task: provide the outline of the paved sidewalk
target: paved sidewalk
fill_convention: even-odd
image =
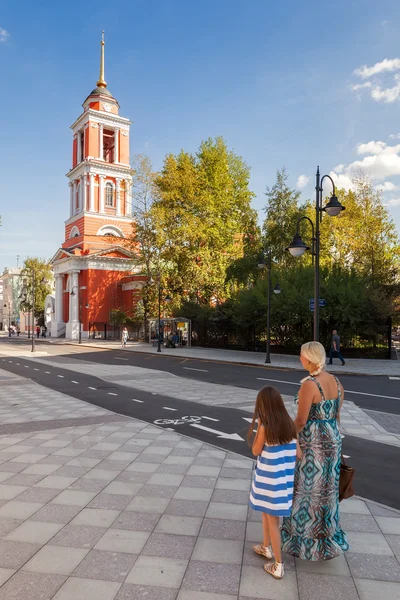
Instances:
[[[342,524],[349,537],[351,550],[347,555],[326,563],[307,563],[286,557],[286,573],[283,581],[275,581],[263,572],[261,558],[254,555],[250,546],[260,540],[261,528],[258,515],[247,508],[253,461],[159,428],[92,407],[66,396],[52,392],[51,400],[45,388],[0,370],[1,388],[7,387],[9,399],[6,409],[12,422],[0,427],[0,600],[191,600],[397,600],[400,596],[400,512],[360,499],[352,499],[341,504]],[[33,414],[27,414],[27,387]]]
[[[190,348],[163,348],[161,353],[191,359],[197,359],[262,366],[266,368],[283,368],[303,370],[299,360],[298,356],[277,354],[271,354],[271,364],[265,365],[265,353],[195,347]],[[346,365],[342,367],[336,358],[333,366],[327,365],[327,370],[339,373],[395,376],[400,377],[400,360],[356,359],[346,359]],[[81,346],[109,349],[122,349],[119,341],[114,342],[98,340],[83,341]],[[157,349],[148,344],[142,343],[129,343],[125,351],[157,354]],[[52,343],[76,344],[74,342],[67,342],[63,340],[52,340]]]

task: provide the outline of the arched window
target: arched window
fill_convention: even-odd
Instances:
[[[78,227],[74,226],[75,227],[72,227],[70,234],[70,239],[74,238],[75,237],[79,237],[80,235],[80,233]]]
[[[114,205],[114,187],[112,183],[108,181],[105,185],[105,206],[108,207],[113,207]]]
[[[125,237],[124,236],[122,232],[119,228],[118,228],[114,226],[104,226],[98,230],[97,235],[102,236]]]

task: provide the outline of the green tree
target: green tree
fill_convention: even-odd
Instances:
[[[47,295],[51,293],[51,282],[53,275],[49,262],[40,258],[34,257],[28,257],[25,261],[21,272],[22,278],[24,282],[23,287],[23,295],[25,299],[21,303],[22,309],[26,311],[32,309],[33,289],[33,279],[35,282],[35,300],[34,305],[35,307],[34,314],[36,318],[44,317],[45,299]]]
[[[256,214],[251,207],[252,193],[249,188],[250,169],[242,159],[229,149],[222,138],[204,140],[195,156],[183,151],[178,156],[168,155],[165,160],[163,169],[157,181],[161,197],[154,205],[156,223],[162,249],[162,258],[168,274],[168,284],[181,298],[205,303],[223,298],[227,295],[226,270],[233,261],[243,256],[245,237],[257,231]]]
[[[288,176],[284,167],[281,169],[277,170],[276,181],[274,185],[266,189],[267,204],[265,208],[266,216],[263,225],[264,244],[266,248],[270,248],[272,252],[272,257],[278,263],[292,268],[293,264],[289,254],[285,249],[291,242],[295,233],[297,220],[300,216],[300,212],[298,204],[300,196],[300,191],[292,190],[287,184]]]

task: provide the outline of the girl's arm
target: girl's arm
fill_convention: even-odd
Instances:
[[[252,447],[252,452],[254,456],[259,456],[261,453],[265,444],[265,429],[263,425],[262,426],[261,421],[262,420],[258,419],[258,424],[257,431]]]
[[[310,381],[305,381],[302,385],[299,392],[298,397],[298,410],[297,415],[294,421],[296,428],[297,433],[301,432],[307,422],[312,402],[317,389],[318,389],[314,382]]]
[[[339,384],[341,392],[341,400],[337,416],[337,420],[340,425],[340,414],[344,399],[344,393],[345,395],[344,389],[341,383],[339,381]]]

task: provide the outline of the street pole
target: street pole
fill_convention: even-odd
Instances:
[[[78,299],[79,321],[79,330],[78,343],[81,344],[81,332],[82,328],[81,319],[81,303],[80,292],[80,288],[78,285],[78,296],[77,301]]]
[[[31,352],[34,353],[35,351],[35,337],[33,329],[34,329],[34,325],[35,299],[35,288],[36,284],[35,273],[33,269],[32,271],[32,345]]]
[[[8,327],[9,332],[8,334],[10,338],[11,336],[11,305],[9,300],[8,305],[8,322],[9,320]]]
[[[161,352],[161,279],[159,275],[158,286],[158,347],[157,352]]]
[[[321,201],[320,203],[321,196],[320,173],[319,167],[318,165],[316,175],[316,204],[315,208],[316,212],[315,235],[315,253],[314,276],[314,341],[319,341],[319,300],[320,278],[320,229],[321,207]]]
[[[266,351],[266,355],[265,364],[271,364],[270,353],[270,345],[271,341],[270,336],[270,328],[271,306],[271,297],[272,275],[272,258],[270,250],[267,257],[268,280],[267,301],[267,328]]]

